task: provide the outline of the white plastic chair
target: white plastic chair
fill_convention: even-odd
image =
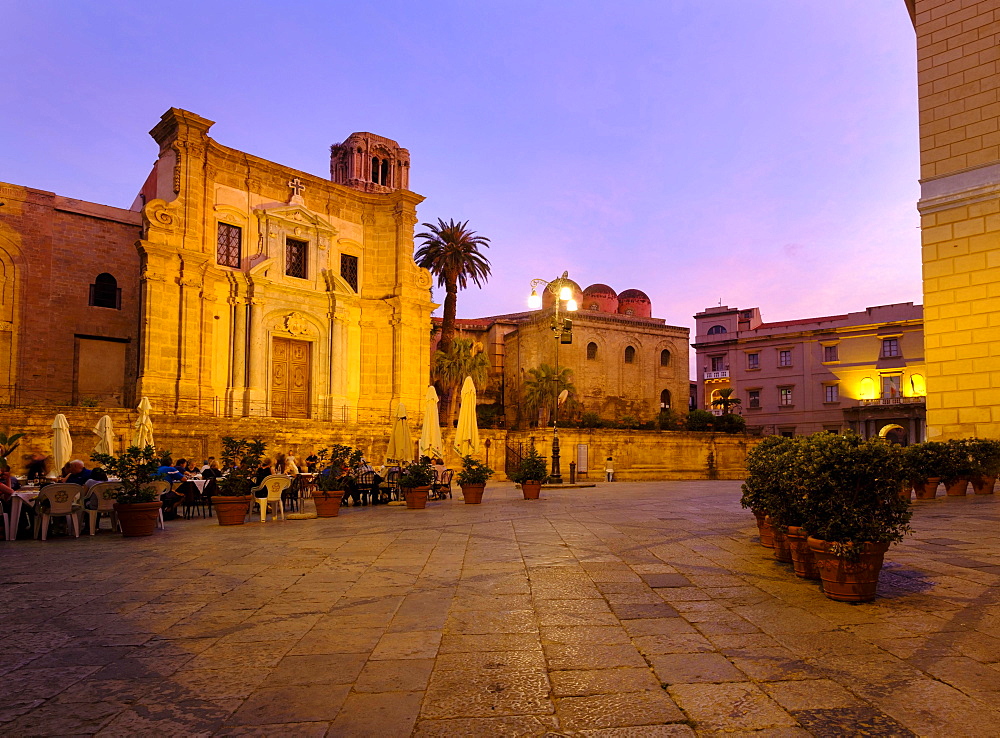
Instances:
[[[36,522],[36,537],[40,532],[41,540],[46,541],[52,517],[62,516],[67,519],[67,525],[71,527],[75,537],[79,537],[81,528],[80,513],[82,509],[78,502],[84,489],[81,484],[57,483],[42,488],[35,502],[37,507]],[[46,499],[49,503],[47,509],[41,505]]]
[[[267,489],[267,498],[254,498],[254,502],[259,505],[261,514],[261,522],[265,522],[267,511],[271,504],[275,504],[274,518],[280,517],[284,521],[282,492],[290,487],[291,479],[284,475],[271,475],[264,478],[259,485],[251,490],[252,493]]]
[[[156,500],[159,501],[161,496],[171,489],[171,482],[164,480],[158,480],[150,483],[150,486],[154,488],[155,492]],[[158,520],[157,524],[160,529],[165,529],[162,505],[158,512]]]
[[[114,504],[121,487],[121,482],[100,482],[91,486],[84,499],[85,503],[90,496],[96,497],[98,505],[96,509],[85,509],[89,517],[89,527],[91,536],[95,535],[99,525],[100,515],[106,515],[111,519],[112,531],[117,530],[118,526],[117,516],[114,509]]]

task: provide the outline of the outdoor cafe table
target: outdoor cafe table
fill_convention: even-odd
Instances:
[[[15,540],[19,526],[21,512],[23,503],[33,504],[39,493],[39,488],[35,487],[22,487],[14,492],[11,498],[11,513],[6,532],[8,542]]]

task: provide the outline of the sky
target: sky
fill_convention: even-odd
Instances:
[[[149,131],[168,107],[181,107],[217,122],[210,133],[219,143],[320,176],[328,176],[329,146],[360,130],[392,138],[411,151],[411,189],[427,197],[417,210],[421,222],[457,219],[491,240],[492,277],[481,291],[473,286],[459,295],[459,318],[523,311],[532,277],[551,279],[565,271],[583,287],[597,282],[650,295],[654,317],[693,328],[692,314],[717,304],[760,308],[766,322],[843,313],[874,305],[921,300],[918,200],[918,129],[914,34],[903,0],[415,0],[155,3],[118,0],[0,0],[5,39],[0,46],[0,180],[127,209],[157,156]]]

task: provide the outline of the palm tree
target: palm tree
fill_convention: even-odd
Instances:
[[[453,340],[446,350],[437,350],[433,358],[432,375],[449,397],[448,427],[452,427],[457,413],[458,403],[454,401],[459,387],[467,376],[471,377],[479,392],[484,389],[488,378],[489,362],[485,353],[477,348],[470,339],[459,338]]]
[[[719,391],[717,399],[711,401],[711,406],[722,406],[724,416],[730,413],[730,407],[741,405],[741,399],[738,397],[733,397],[734,388],[726,388]]]
[[[458,289],[466,289],[469,278],[480,288],[490,275],[490,262],[478,249],[489,247],[489,239],[468,229],[468,221],[460,222],[451,220],[446,224],[440,217],[436,226],[429,223],[422,224],[429,231],[417,234],[416,238],[424,240],[415,254],[416,263],[421,267],[426,268],[437,277],[438,285],[444,287],[446,292],[439,345],[439,349],[446,352],[454,339],[457,296]]]
[[[523,398],[525,407],[528,412],[537,415],[540,409],[544,409],[546,414],[546,426],[557,397],[563,390],[567,390],[570,396],[575,395],[575,388],[572,382],[572,370],[564,368],[557,372],[552,366],[543,363],[537,368],[528,369],[528,375],[523,382]]]

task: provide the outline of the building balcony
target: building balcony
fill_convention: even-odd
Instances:
[[[715,416],[720,417],[723,415],[723,410],[718,408],[712,408],[708,410]]]
[[[859,400],[859,406],[876,406],[899,405],[925,404],[925,396],[905,397],[896,397],[888,397],[868,399],[863,399]]]
[[[729,370],[722,370],[720,371],[705,371],[703,375],[703,380],[729,379]]]

